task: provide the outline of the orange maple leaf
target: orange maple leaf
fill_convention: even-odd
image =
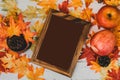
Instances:
[[[120,0],[104,0],[104,1],[107,5],[118,6],[120,5]]]
[[[94,0],[85,0],[86,7],[88,7],[93,1]]]
[[[6,49],[7,51],[8,47],[7,44],[6,39],[0,39],[0,51],[2,49]]]
[[[80,18],[84,19],[85,20],[91,21],[91,16],[93,16],[92,9],[93,8],[87,8],[83,10],[80,14]]]
[[[21,34],[21,30],[19,26],[17,26],[15,22],[13,17],[11,15],[9,22],[10,20],[9,25],[10,25],[7,30],[8,36],[11,37],[14,35],[20,36],[19,35]]]
[[[57,3],[56,5],[57,0],[42,0],[38,2],[38,6],[39,5],[47,9],[51,8],[56,9],[57,9]]]
[[[2,26],[0,23],[0,38],[3,39],[4,39],[8,36],[7,31],[7,27],[6,26]]]
[[[74,7],[76,10],[78,7],[82,7],[83,4],[81,0],[71,0],[71,1],[68,5],[68,7]]]
[[[27,42],[28,44],[28,42],[32,42],[33,43],[34,42],[33,38],[36,34],[36,32],[32,32],[31,33],[30,28],[29,28],[24,31],[23,32],[25,39]]]
[[[27,26],[31,23],[29,22],[24,22],[22,13],[20,13],[18,17],[17,26],[18,26],[22,29],[20,30],[25,30],[27,28],[29,27]]]
[[[7,53],[6,56],[5,56],[1,58],[0,59],[3,63],[2,66],[3,64],[3,66],[6,70],[9,69],[13,68],[15,66],[14,62],[15,60],[15,56],[10,55],[12,54]]]
[[[31,66],[33,65],[29,66],[28,70],[29,69],[27,73],[27,77],[31,80],[43,80],[45,79],[39,77],[42,76],[44,72],[44,68],[39,68],[33,69],[33,66]]]

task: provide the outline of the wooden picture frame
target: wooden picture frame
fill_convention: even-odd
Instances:
[[[52,9],[51,8],[49,12],[43,28],[41,34],[39,38],[35,49],[31,59],[32,62],[46,68],[57,72],[65,75],[71,77],[80,54],[82,48],[88,33],[91,25],[91,23],[85,21],[74,17],[58,11]],[[62,54],[65,50],[67,53]],[[67,38],[69,38],[71,39],[68,39],[68,43],[66,40]],[[62,30],[63,28],[63,31],[59,32],[59,30]],[[74,47],[70,45],[72,45],[77,45]],[[69,48],[62,48],[65,46]],[[71,30],[70,30],[68,26],[70,26]],[[60,39],[58,39],[54,38],[56,37]],[[65,21],[67,24],[65,25]],[[73,25],[75,25],[74,27],[73,29]],[[54,49],[55,47],[55,50],[51,50]],[[55,26],[54,27],[54,28],[51,27]],[[64,28],[64,26],[65,27],[65,31]],[[78,37],[76,35],[77,33]],[[69,42],[70,40],[71,40],[71,42]],[[58,44],[58,46],[55,45]],[[70,37],[71,36],[72,36],[72,38]],[[47,43],[50,42],[52,43]],[[62,60],[57,60],[60,59]],[[50,32],[51,30],[51,34]],[[50,47],[50,51],[49,49]],[[68,67],[67,65],[68,63]],[[59,26],[60,25],[62,26]],[[79,26],[76,26],[77,25]],[[74,29],[75,28],[77,29]],[[53,35],[55,36],[52,36]],[[56,36],[57,35],[59,36]],[[76,40],[77,39],[79,40]],[[54,44],[55,43],[57,44]],[[71,46],[68,46],[69,45]],[[62,50],[63,49],[63,52]],[[47,52],[48,51],[50,52]],[[70,57],[72,58],[69,58]],[[50,60],[47,60],[48,59]],[[70,34],[70,36],[69,35]]]

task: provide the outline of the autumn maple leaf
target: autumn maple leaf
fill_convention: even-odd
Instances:
[[[39,21],[36,21],[32,27],[31,25],[31,29],[35,31],[37,34],[37,36],[39,36],[43,28],[43,23]]]
[[[108,71],[108,76],[106,80],[120,80],[120,66],[118,70],[118,71],[113,69]]]
[[[13,68],[15,66],[14,62],[15,60],[15,56],[12,55],[7,53],[6,56],[5,56],[1,58],[0,59],[2,61],[2,65],[6,70],[9,69]]]
[[[18,73],[18,77],[19,79],[23,77],[25,75],[26,75],[28,64],[29,66],[28,62],[29,64],[30,59],[25,56],[27,55],[24,55],[18,58],[14,61],[15,66],[12,68],[11,69],[12,72]]]
[[[56,9],[57,7],[57,3],[56,5],[57,0],[42,0],[38,2],[38,6],[39,5],[47,9],[52,8],[52,9]]]
[[[120,0],[104,0],[104,1],[107,5],[118,6],[120,5]]]
[[[85,0],[86,7],[88,7],[93,1],[94,0]]]
[[[30,23],[31,22],[24,22],[22,13],[20,13],[18,17],[17,26],[21,28],[21,30],[25,30],[27,28]]]
[[[61,5],[60,3],[58,6],[60,11],[61,11],[68,14],[69,13],[68,4],[68,0],[67,1],[63,1]]]
[[[3,39],[4,39],[8,36],[7,31],[7,27],[6,26],[2,26],[2,24],[0,24],[0,38]]]
[[[27,69],[29,69],[27,73],[27,77],[31,80],[45,80],[39,76],[42,76],[44,72],[44,68],[38,68],[34,69],[32,65],[28,67],[30,68]]]
[[[90,48],[86,46],[86,48],[84,48],[81,56],[80,55],[80,59],[86,58],[87,61],[87,65],[91,65],[91,61],[96,61],[96,55]]]
[[[93,16],[92,9],[91,8],[87,8],[83,10],[82,11],[80,14],[80,18],[86,20],[91,21],[91,16]]]
[[[82,7],[83,4],[81,0],[71,0],[71,1],[68,5],[68,7],[74,7],[74,9],[77,9],[78,7]]]
[[[118,47],[116,46],[110,55],[109,55],[112,60],[118,60],[118,58],[120,58]]]
[[[14,35],[20,36],[19,35],[21,34],[21,30],[19,26],[17,26],[13,17],[11,15],[9,25],[10,25],[7,29],[8,36],[11,37]]]
[[[36,34],[36,32],[32,32],[31,33],[30,28],[29,28],[24,31],[23,32],[25,39],[27,42],[27,43],[30,42],[34,42],[33,38]]]

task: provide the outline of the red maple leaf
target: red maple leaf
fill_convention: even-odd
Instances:
[[[90,64],[91,66],[91,61],[96,61],[96,54],[91,50],[92,49],[86,46],[86,48],[84,48],[82,54],[79,58],[80,59],[86,58],[87,62],[88,67]]]
[[[118,47],[115,47],[111,54],[109,55],[111,59],[115,59],[118,60],[119,56],[120,58]]]
[[[68,14],[69,13],[68,4],[68,0],[63,2],[61,2],[63,3],[58,5],[60,11],[61,11]]]
[[[118,71],[117,71],[113,69],[110,71],[108,71],[108,78],[105,80],[120,80],[120,69],[119,67]]]

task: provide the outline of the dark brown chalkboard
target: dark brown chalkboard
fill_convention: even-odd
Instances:
[[[85,40],[86,36],[89,31],[90,25],[91,24],[87,22],[82,20],[60,12],[54,10],[50,10],[50,12],[46,21],[41,35],[38,41],[38,43],[36,47],[35,51],[32,58],[32,61],[42,66],[50,69],[64,74],[68,76],[71,76],[72,73],[79,55],[80,55],[80,51]]]

